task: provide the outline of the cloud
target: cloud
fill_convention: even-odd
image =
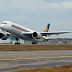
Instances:
[[[48,6],[52,8],[60,8],[60,5],[56,3],[48,3]]]
[[[67,9],[71,9],[72,7],[72,2],[62,2],[63,7]]]
[[[17,8],[26,8],[30,9],[28,8],[34,9],[38,9],[51,8],[59,8],[60,7],[59,4],[55,3],[50,3],[43,0],[18,0],[18,1],[13,3],[13,6]]]

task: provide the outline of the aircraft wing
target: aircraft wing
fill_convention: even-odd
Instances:
[[[67,33],[72,33],[72,32],[68,31],[61,31],[59,32],[41,32],[39,33],[43,36],[47,36],[48,34],[48,36],[53,35],[57,35]],[[33,32],[24,32],[23,35],[25,35],[27,37],[32,38],[32,36]]]
[[[32,38],[32,36],[33,32],[23,32],[22,34],[27,37]]]
[[[44,36],[49,35],[47,36],[53,35],[57,35],[67,33],[72,33],[72,32],[68,31],[62,31],[58,32],[41,32],[42,36]]]

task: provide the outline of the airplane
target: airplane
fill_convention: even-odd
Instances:
[[[5,40],[9,38],[7,37],[14,37],[15,38],[17,42],[14,44],[20,44],[18,41],[19,38],[25,40],[32,41],[32,44],[38,44],[36,43],[40,41],[41,42],[45,42],[49,40],[48,37],[48,36],[53,35],[55,35],[67,33],[72,33],[70,31],[66,31],[54,32],[49,32],[50,24],[47,25],[46,29],[42,32],[34,31],[22,26],[10,21],[4,21],[0,24],[0,28],[3,30],[1,31],[8,32],[10,33],[0,33],[0,39]]]

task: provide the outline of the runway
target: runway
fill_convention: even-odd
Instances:
[[[14,70],[29,69],[35,68],[50,67],[56,67],[64,65],[72,65],[72,50],[55,50],[57,51],[53,50],[55,51],[1,51],[0,54],[0,72],[9,72]]]

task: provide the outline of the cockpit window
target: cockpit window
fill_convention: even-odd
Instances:
[[[4,24],[8,24],[6,23],[1,23]]]

